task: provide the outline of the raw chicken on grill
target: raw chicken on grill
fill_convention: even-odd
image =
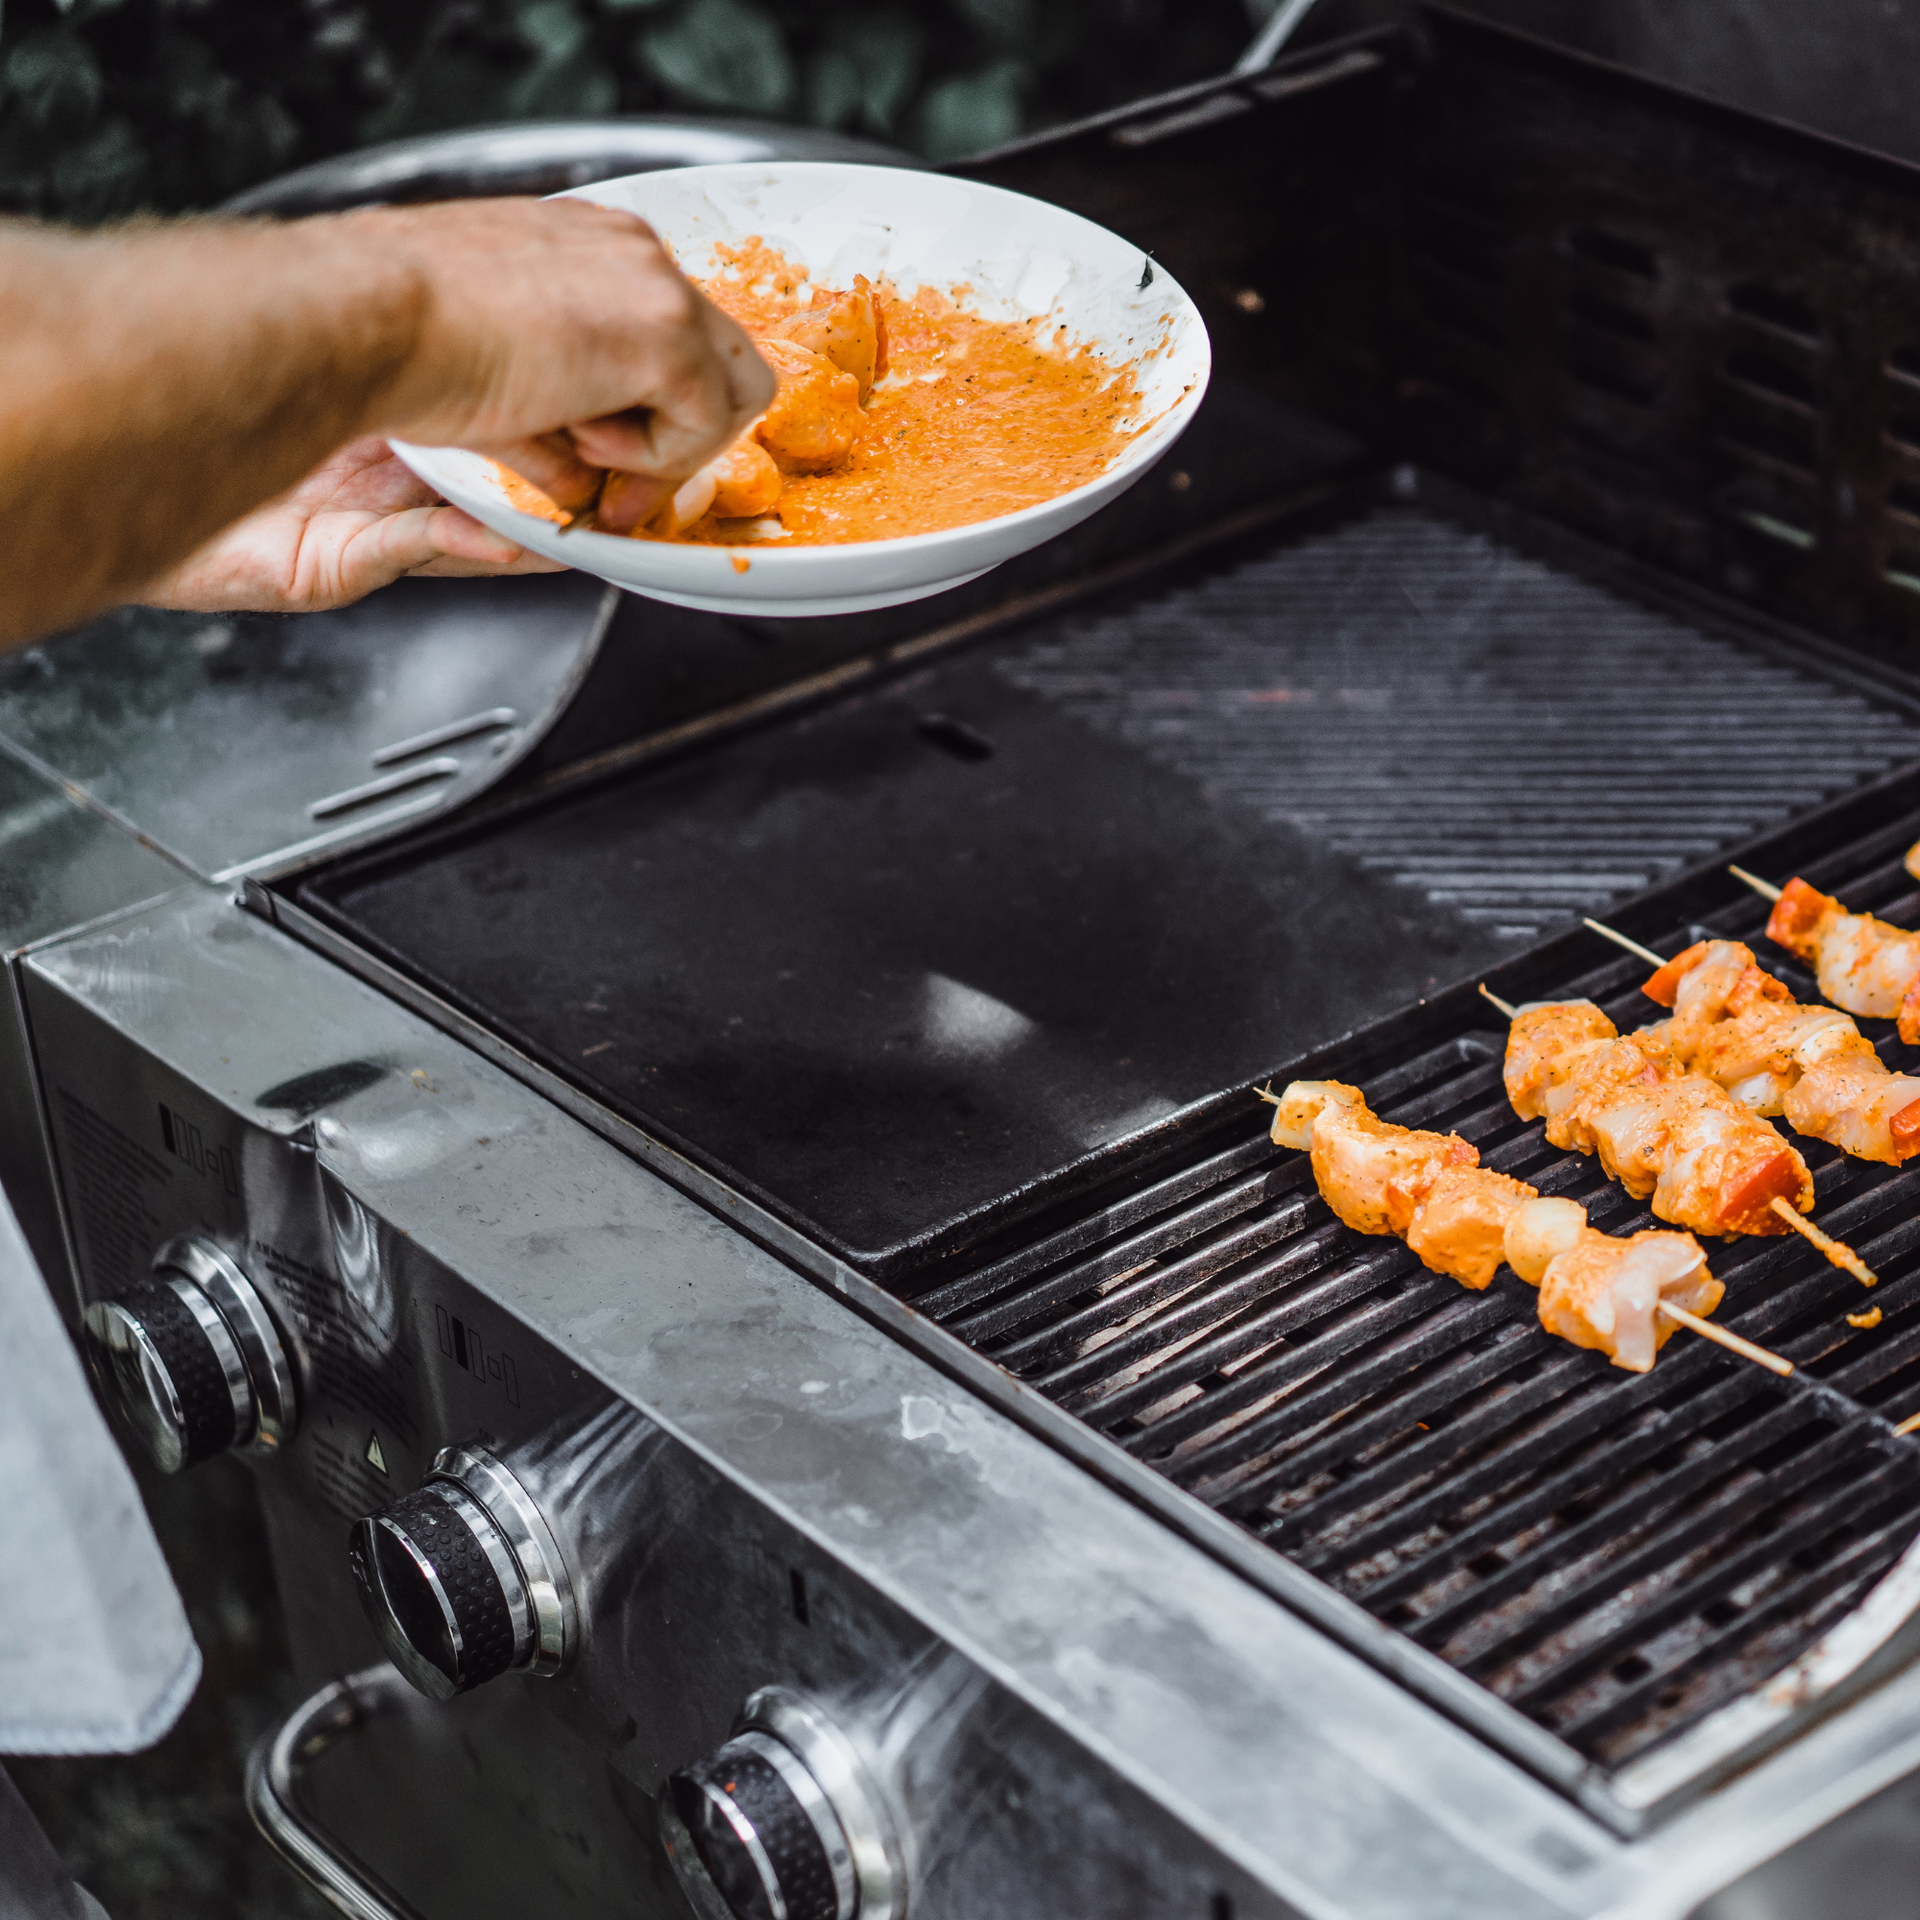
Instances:
[[[1767,1122],[1704,1073],[1688,1070],[1659,1031],[1622,1035],[1599,1007],[1585,1000],[1528,1005],[1516,1010],[1510,1030],[1503,1075],[1509,1098],[1522,1119],[1544,1117],[1551,1144],[1598,1155],[1606,1171],[1638,1198],[1650,1198],[1654,1215],[1674,1225],[1712,1234],[1771,1234],[1787,1231],[1770,1206],[1780,1196],[1803,1214],[1813,1210],[1813,1178],[1800,1156]]]
[[[1796,877],[1789,881],[1774,904],[1766,928],[1767,936],[1813,967],[1823,996],[1850,1014],[1896,1019],[1900,1038],[1909,1044],[1920,1043],[1920,935],[1869,915],[1851,913],[1838,901]]]
[[[1710,1315],[1723,1296],[1724,1285],[1707,1270],[1704,1253],[1691,1234],[1647,1229],[1621,1240],[1585,1225],[1584,1211],[1570,1201],[1542,1200],[1532,1203],[1533,1208],[1570,1208],[1582,1216],[1576,1233],[1569,1221],[1561,1227],[1566,1236],[1539,1272],[1539,1317],[1544,1328],[1576,1345],[1604,1350],[1616,1366],[1635,1371],[1650,1370],[1657,1351],[1678,1324],[1658,1311],[1667,1304],[1699,1316]],[[1509,1260],[1523,1279],[1529,1277],[1518,1260]]]
[[[1617,1366],[1644,1373],[1676,1324],[1658,1312],[1663,1302],[1698,1315],[1710,1314],[1724,1293],[1691,1234],[1651,1231],[1620,1240],[1588,1227],[1584,1209],[1572,1201],[1542,1198],[1526,1184],[1478,1165],[1478,1150],[1459,1136],[1406,1129],[1375,1117],[1359,1089],[1339,1082],[1294,1082],[1276,1100],[1270,1137],[1279,1145],[1307,1149],[1320,1192],[1341,1221],[1361,1232],[1401,1236],[1423,1264],[1477,1290],[1487,1288],[1502,1260],[1540,1291],[1538,1312],[1544,1327],[1574,1344],[1603,1351]]]
[[[1757,966],[1752,950],[1736,941],[1697,942],[1660,968],[1642,989],[1651,999],[1674,1010],[1672,1019],[1644,1031],[1669,1043],[1680,1061],[1717,1081],[1732,1097],[1761,1115],[1783,1114],[1798,1133],[1830,1142],[1855,1157],[1895,1164],[1920,1153],[1920,1078],[1892,1074],[1846,1012],[1797,1004],[1786,985]]]

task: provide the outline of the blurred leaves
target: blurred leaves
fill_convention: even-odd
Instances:
[[[793,65],[781,27],[768,13],[744,0],[688,0],[672,19],[642,31],[634,44],[638,61],[675,98],[706,109],[784,117],[796,90]]]
[[[918,86],[926,54],[926,34],[910,14],[892,13],[849,13],[832,21],[807,73],[807,117],[816,125],[829,128],[853,127],[878,137],[894,136],[902,110]]]
[[[931,89],[919,107],[918,146],[938,162],[1007,142],[1022,130],[1021,83],[1026,71],[1018,61],[1002,61],[976,74],[943,80]]]
[[[88,45],[76,35],[56,28],[30,32],[8,50],[3,69],[8,97],[39,129],[58,132],[65,126],[86,126],[98,111],[104,91],[104,79]]]
[[[0,20],[0,208],[86,222],[133,211],[207,206],[268,175],[357,145],[486,121],[687,112],[792,118],[953,158],[1031,130],[1226,69],[1270,0],[573,0],[4,0]]]

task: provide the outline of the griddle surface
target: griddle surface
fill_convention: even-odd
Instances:
[[[1910,718],[1419,512],[1391,510],[1133,605],[1059,621],[763,732],[481,828],[326,872],[302,887],[301,902],[635,1125],[687,1153],[870,1273],[897,1283],[1094,1176],[1201,1104],[1511,953],[1548,929],[1920,751]],[[1772,729],[1761,778],[1743,781],[1754,708],[1797,714],[1791,734]],[[1591,748],[1609,729],[1638,742],[1630,780]],[[1648,715],[1676,712],[1647,759]]]

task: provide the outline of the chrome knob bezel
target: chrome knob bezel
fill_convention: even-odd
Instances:
[[[572,1583],[558,1545],[537,1503],[517,1477],[485,1448],[469,1443],[443,1449],[419,1487],[384,1511],[363,1517],[350,1532],[349,1545],[363,1602],[376,1633],[397,1668],[424,1695],[443,1702],[506,1671],[551,1678],[564,1670],[577,1652],[580,1636]],[[432,1552],[409,1531],[419,1523],[418,1503],[423,1497],[440,1503],[458,1517],[486,1561],[511,1624],[511,1649],[505,1665],[463,1671],[466,1650],[459,1610],[443,1582]],[[451,1652],[452,1673],[415,1641],[404,1617],[408,1609],[383,1576],[379,1543],[384,1538],[402,1554],[409,1576],[432,1601],[427,1618],[437,1609],[441,1650]]]
[[[820,1839],[836,1884],[840,1920],[905,1920],[908,1880],[898,1832],[885,1801],[855,1746],[825,1712],[803,1696],[778,1686],[753,1693],[724,1745],[706,1759],[669,1777],[656,1801],[660,1835],[676,1878],[697,1912],[714,1920],[738,1920],[708,1871],[675,1802],[676,1781],[699,1793],[740,1836],[742,1848],[759,1874],[770,1911],[779,1920],[786,1908],[771,1861],[757,1834],[743,1830],[739,1808],[706,1777],[731,1750],[749,1750],[774,1768]]]
[[[252,1430],[244,1441],[236,1439],[235,1450],[258,1454],[275,1454],[292,1439],[298,1423],[298,1392],[294,1367],[276,1322],[256,1286],[229,1255],[205,1236],[185,1233],[169,1241],[154,1255],[150,1271],[161,1280],[183,1278],[217,1309],[239,1351],[252,1392],[253,1408]]]
[[[501,1667],[475,1675],[459,1607],[448,1591],[426,1535],[418,1505],[421,1496],[456,1517],[477,1546],[496,1583],[509,1624],[510,1644],[504,1671],[526,1667],[533,1642],[533,1617],[527,1590],[514,1556],[485,1509],[455,1482],[430,1480],[395,1508],[360,1520],[349,1537],[357,1576],[375,1633],[395,1666],[418,1692],[442,1703],[500,1673]],[[450,1673],[416,1639],[402,1618],[406,1610],[385,1576],[380,1544],[384,1538],[397,1550],[410,1576],[432,1603],[453,1669]]]
[[[424,1484],[451,1483],[476,1501],[509,1548],[523,1582],[531,1632],[523,1670],[537,1677],[554,1677],[572,1660],[578,1640],[577,1615],[571,1581],[557,1542],[540,1509],[516,1476],[486,1449],[468,1442],[443,1449],[436,1457]]]
[[[159,1471],[171,1475],[194,1463],[192,1425],[173,1366],[141,1316],[142,1308],[123,1297],[92,1303],[82,1319],[100,1373],[112,1390],[112,1404],[120,1421]],[[257,1407],[241,1352],[225,1320],[196,1286],[177,1275],[162,1274],[153,1282],[188,1314],[213,1353],[229,1413],[231,1438],[214,1444],[215,1453],[246,1444],[257,1426]]]

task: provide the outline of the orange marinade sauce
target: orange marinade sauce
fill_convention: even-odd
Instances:
[[[830,544],[920,534],[997,517],[1055,497],[1098,477],[1143,426],[1131,365],[1116,366],[1037,320],[998,323],[969,313],[956,303],[967,291],[926,288],[905,299],[884,282],[873,289],[888,335],[888,374],[872,388],[866,407],[869,422],[847,456],[824,474],[785,474],[777,515],[786,532],[768,544]],[[756,239],[720,249],[723,271],[701,285],[708,296],[757,338],[800,309],[810,295],[804,271]],[[708,517],[679,537],[732,544],[761,541],[756,522],[718,522]]]

